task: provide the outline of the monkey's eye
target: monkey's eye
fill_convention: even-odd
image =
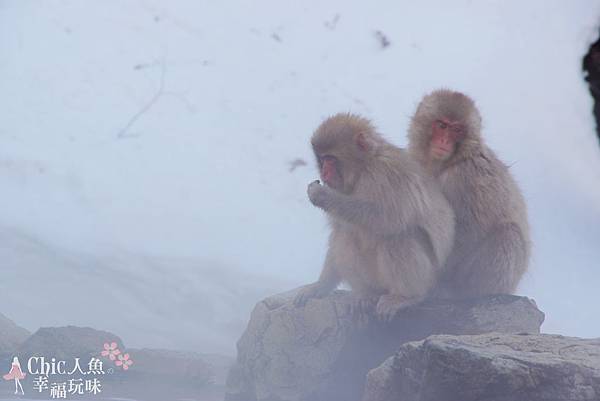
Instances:
[[[438,127],[442,129],[446,129],[448,126],[449,125],[444,122],[440,120],[435,121],[437,122]]]
[[[464,131],[463,127],[459,125],[454,125],[456,126],[452,126],[451,130],[452,130],[454,134],[461,135],[465,132]]]
[[[318,162],[320,167],[322,168],[324,164],[330,164],[330,165],[336,162],[336,158],[330,155],[322,155],[318,157]]]

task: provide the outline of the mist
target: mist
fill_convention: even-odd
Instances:
[[[117,333],[128,346],[182,349],[232,355],[254,304],[264,297],[316,280],[321,268],[328,234],[325,218],[306,199],[306,185],[317,177],[308,137],[324,117],[344,110],[368,116],[388,139],[403,147],[410,117],[422,95],[442,86],[462,91],[475,99],[483,116],[485,140],[509,166],[526,196],[535,245],[531,267],[518,292],[534,299],[547,316],[542,331],[584,337],[600,337],[598,314],[600,275],[600,149],[594,133],[592,102],[581,71],[581,60],[598,33],[600,5],[593,1],[474,2],[470,1],[379,2],[335,1],[316,3],[231,0],[217,3],[193,1],[23,1],[4,1],[0,6],[0,106],[3,110],[0,128],[0,259],[5,273],[0,288],[7,305],[1,312],[32,332],[41,326],[85,325]],[[390,42],[382,47],[381,34]]]

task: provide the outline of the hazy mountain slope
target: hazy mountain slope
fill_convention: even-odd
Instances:
[[[15,322],[33,331],[42,326],[61,326],[73,324],[107,330],[118,334],[128,346],[151,344],[157,347],[231,353],[235,340],[245,326],[247,317],[255,301],[279,289],[287,284],[215,263],[159,258],[150,258],[134,255],[92,255],[67,251],[47,244],[16,230],[0,228],[0,255],[5,273],[0,283],[0,291],[5,301],[3,309]]]

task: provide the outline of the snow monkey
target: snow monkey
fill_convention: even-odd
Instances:
[[[437,90],[423,98],[416,111],[409,130],[409,151],[432,176],[436,177],[442,191],[452,206],[456,216],[455,240],[453,249],[446,263],[443,275],[434,293],[438,297],[463,298],[480,296],[487,294],[512,293],[527,268],[531,249],[526,207],[523,197],[509,170],[484,143],[481,136],[481,117],[473,101],[464,94],[448,90]]]
[[[338,114],[325,120],[314,133],[311,141],[323,184],[316,180],[308,186],[308,196],[312,204],[326,211],[331,227],[328,250],[319,280],[302,288],[295,299],[296,305],[303,305],[310,297],[324,297],[343,281],[351,286],[356,310],[365,313],[374,308],[379,318],[385,321],[391,320],[398,310],[420,301],[435,284],[453,243],[454,216],[451,208],[433,180],[405,151],[394,146],[377,133],[368,120],[352,114]]]

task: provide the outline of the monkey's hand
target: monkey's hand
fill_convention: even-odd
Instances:
[[[305,305],[308,300],[312,298],[321,298],[329,294],[330,290],[327,286],[322,283],[318,281],[317,282],[307,285],[300,289],[295,298],[293,302],[295,306],[301,306]]]
[[[328,209],[327,208],[328,201],[331,197],[331,191],[328,187],[321,185],[320,180],[315,180],[308,185],[307,192],[309,198],[312,204],[324,210]]]

